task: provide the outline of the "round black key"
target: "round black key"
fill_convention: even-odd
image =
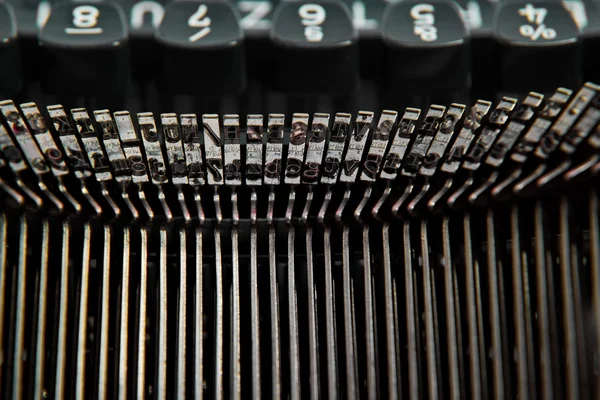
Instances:
[[[347,7],[339,1],[320,1],[318,2],[284,2],[279,5],[275,12],[270,38],[275,50],[272,61],[275,89],[298,93],[341,93],[353,91],[358,81],[359,70],[357,36]]]
[[[159,27],[164,15],[164,1],[152,0],[124,0],[119,2],[126,14],[129,27],[129,45],[132,75],[135,80],[144,82],[154,80],[159,74],[161,59],[161,55],[158,44],[155,39],[155,31]]]
[[[113,3],[61,3],[53,7],[50,17],[39,34],[40,45],[45,49],[46,61],[42,83],[45,91],[57,94],[82,95],[122,95],[127,82],[129,61],[127,44],[128,35],[124,14],[119,6]]]
[[[587,2],[580,5],[585,8],[587,15],[587,24],[582,29],[582,33],[584,52],[583,60],[584,78],[585,81],[600,82],[600,57],[597,56],[600,54],[600,2]]]
[[[470,68],[469,43],[465,26],[460,16],[458,8],[450,1],[437,0],[424,3],[410,0],[390,5],[384,17],[383,28],[383,35],[387,50],[387,88],[394,90],[409,90],[417,92],[424,91],[465,89],[469,86]]]
[[[161,89],[174,93],[218,95],[219,94],[236,94],[246,87],[246,80],[243,32],[240,27],[238,14],[230,4],[225,2],[186,1],[169,3],[166,7],[164,17],[156,34],[156,38],[162,50],[162,71],[160,79]]]
[[[497,9],[494,25],[494,35],[498,46],[496,54],[496,71],[491,71],[500,79],[496,89],[511,92],[524,92],[533,90],[544,92],[552,91],[559,86],[574,88],[580,86],[582,79],[581,44],[578,38],[579,29],[569,13],[560,2],[552,2],[538,1],[501,4]]]
[[[8,0],[12,6],[16,20],[16,26],[22,62],[23,73],[25,81],[36,81],[40,79],[41,71],[43,67],[41,62],[42,52],[38,42],[39,27],[43,25],[50,13],[51,5],[49,1],[16,1]]]
[[[7,3],[0,3],[0,96],[9,97],[15,95],[21,88],[22,82],[21,57],[17,40],[16,20],[11,5]]]

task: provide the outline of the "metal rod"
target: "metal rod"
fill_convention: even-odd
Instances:
[[[364,225],[362,234],[363,248],[364,272],[364,283],[365,297],[364,301],[365,313],[366,349],[367,391],[369,399],[376,399],[378,394],[376,344],[376,319],[374,310],[375,304],[373,293],[373,288],[369,231],[368,225]],[[347,258],[348,278],[350,278],[350,250],[349,229],[349,225],[344,225],[344,251]],[[352,367],[354,371],[354,379],[358,380],[358,374],[356,348],[356,329],[353,323],[350,330],[354,351],[354,359],[352,363]],[[352,286],[349,279],[348,286],[350,304],[354,309],[354,301],[351,290]],[[359,398],[358,387],[358,382],[354,381],[354,398]]]
[[[589,212],[588,210],[590,233],[590,256],[592,287],[593,296],[592,301],[595,318],[596,323],[600,322],[600,229],[598,221],[598,213],[599,209],[598,204],[598,196],[596,190],[592,189],[591,188],[589,196]],[[596,327],[596,346],[600,346],[600,327]],[[600,384],[596,382],[595,398],[600,399]]]
[[[77,335],[77,343],[76,370],[77,376],[84,377],[86,376],[87,340],[89,290],[90,259],[91,241],[91,226],[87,224],[84,227],[84,238],[83,259],[81,271],[81,276],[79,302],[79,317]],[[75,386],[75,397],[78,399],[85,399],[85,389],[86,379],[77,379]]]
[[[178,199],[186,225],[191,223],[191,215],[187,206],[186,203],[185,195],[183,191],[183,187],[182,185],[178,185]]]
[[[354,212],[354,219],[358,221],[361,219],[362,212],[368,201],[372,192],[372,188],[370,185],[365,188],[365,191],[361,200]]]
[[[405,295],[406,306],[407,330],[408,373],[409,383],[409,397],[414,399],[419,398],[419,385],[417,349],[417,332],[415,312],[415,298],[412,271],[412,252],[410,236],[410,221],[406,220],[403,224],[404,254]]]
[[[457,334],[455,307],[455,295],[453,281],[453,265],[451,255],[449,223],[449,217],[445,216],[442,222],[443,269],[445,301],[446,327],[448,355],[448,365],[450,394],[450,398],[459,399],[461,394],[459,373],[460,373],[458,353]]]
[[[39,180],[38,182],[38,186],[46,196],[49,200],[50,199],[53,204],[61,215],[64,211],[64,205],[58,198],[46,185],[43,181]]]
[[[308,218],[309,213],[311,208],[314,196],[313,190],[312,186],[308,186],[308,191],[304,207],[301,216],[303,222],[306,223]]]
[[[167,337],[168,323],[167,313],[168,309],[167,300],[167,245],[167,232],[166,227],[161,226],[160,231],[159,273],[159,286],[158,301],[159,305],[158,316],[158,356],[156,394],[158,399],[166,399],[167,395]]]
[[[239,236],[237,224],[239,223],[239,217],[237,207],[238,200],[235,188],[232,188],[231,201],[233,209],[233,225],[231,233],[232,249],[232,285],[231,324],[231,390],[230,397],[236,399],[241,399],[241,339],[240,316],[240,292],[239,269]]]
[[[487,213],[486,218],[487,252],[488,284],[489,298],[492,300],[489,302],[490,310],[491,336],[492,366],[494,396],[499,399],[504,397],[504,369],[502,353],[502,341],[501,330],[500,311],[498,302],[500,298],[498,278],[498,267],[496,253],[496,247],[494,217],[494,212],[490,209]]]
[[[250,292],[251,314],[252,354],[252,393],[254,399],[261,399],[261,379],[260,356],[260,320],[259,305],[258,282],[258,229],[256,221],[256,209],[257,195],[254,187],[251,196],[251,221],[250,262]]]
[[[295,202],[296,195],[294,186],[291,186],[289,195],[288,199],[288,203],[285,216],[286,220],[286,223],[290,224],[293,213],[293,210]],[[269,209],[268,218],[273,216],[272,215],[273,207],[273,202],[270,200],[274,200],[274,193],[273,196],[272,196],[269,197]]]
[[[23,366],[24,341],[26,318],[26,287],[27,265],[28,227],[26,217],[22,215],[20,223],[19,256],[17,275],[16,310],[13,357],[12,398],[16,400],[23,398]]]
[[[331,237],[330,227],[326,226],[324,232],[325,290],[325,303],[326,325],[326,342],[328,386],[328,396],[331,400],[337,398],[338,392],[337,382],[338,382],[336,342],[335,317],[334,312],[334,294],[332,272]]]
[[[204,339],[204,327],[203,320],[204,316],[203,299],[203,234],[202,225],[196,229],[195,276],[195,289],[194,320],[195,324],[194,331],[194,373],[195,377],[194,382],[194,398],[200,400],[203,398],[204,386],[204,372],[203,368],[204,362]]]
[[[356,399],[358,395],[357,390],[357,363],[355,349],[355,345],[356,339],[353,314],[352,281],[350,269],[349,229],[348,225],[344,225],[342,234],[343,250],[342,270],[343,292],[344,337],[346,366],[346,397],[349,399]],[[370,374],[372,359],[368,356],[375,356],[369,351],[372,347],[371,344],[373,339],[372,328],[372,300],[365,293],[365,310],[366,316],[370,316],[371,318],[367,319],[365,328],[367,336],[367,386],[370,390],[374,382],[369,378],[375,378]],[[365,283],[365,288],[370,285],[370,274],[368,279]],[[365,269],[367,268],[367,256],[365,253]],[[368,273],[365,271],[365,279]],[[368,248],[368,239],[367,241],[367,250]],[[367,303],[370,299],[371,303]]]
[[[159,185],[158,198],[163,210],[165,218],[167,223],[171,223],[173,220],[173,216],[172,211],[171,211],[164,192],[164,187],[161,185]]]
[[[65,398],[66,351],[66,344],[68,312],[68,302],[69,262],[70,236],[71,230],[69,222],[63,222],[62,252],[59,303],[58,336],[57,343],[57,354],[54,398]],[[84,231],[82,266],[89,265],[90,261],[91,228],[89,224],[84,224]]]
[[[454,297],[453,295],[455,320],[457,321],[456,327],[457,335],[456,333],[457,352],[460,356],[458,360],[459,387],[460,393],[467,393],[465,380],[465,361],[463,356],[465,352],[463,344],[462,321],[463,321],[461,314],[463,311],[460,304],[461,300],[458,282],[457,269],[452,269],[452,278]]]
[[[529,389],[530,397],[537,398],[537,385],[535,359],[534,334],[533,329],[533,322],[532,315],[535,311],[532,304],[531,299],[529,273],[529,265],[528,256],[525,252],[521,252],[521,263],[522,267],[521,271],[523,284],[524,310],[525,323],[526,345]]]
[[[214,227],[215,253],[216,294],[215,305],[215,346],[214,353],[215,357],[214,361],[215,365],[215,398],[219,400],[223,399],[224,395],[223,382],[223,372],[224,330],[223,280],[223,272],[221,246],[221,239],[220,226],[219,224]]]
[[[482,399],[481,374],[480,349],[478,329],[476,290],[475,267],[473,258],[471,232],[471,219],[470,214],[465,214],[463,218],[464,241],[465,255],[465,279],[467,314],[469,359],[470,381],[470,390],[472,399]]]
[[[414,188],[414,183],[412,179],[410,179],[410,180],[407,185],[406,184],[405,190],[401,196],[393,205],[391,209],[391,213],[395,218],[397,216],[402,206],[412,193],[412,192]]]
[[[406,208],[407,211],[409,215],[414,215],[416,212],[418,206],[428,192],[430,188],[430,183],[428,177],[425,177],[426,181],[423,184],[420,191],[417,193],[409,203]]]
[[[114,201],[107,186],[107,181],[103,181],[105,182],[102,182],[102,194],[112,209],[114,214],[114,218],[116,219],[120,218],[121,214],[121,210],[120,209]]]
[[[449,177],[447,177],[445,182],[443,186],[430,198],[427,204],[427,206],[430,211],[436,208],[436,207],[438,203],[445,195],[451,188],[453,184],[453,179],[450,175]]]
[[[420,228],[421,234],[421,246],[422,268],[423,280],[424,302],[425,338],[426,343],[428,395],[429,399],[436,399],[439,395],[437,376],[437,364],[436,355],[434,316],[431,275],[429,259],[429,249],[427,227],[427,221],[422,219]]]
[[[123,252],[121,284],[120,326],[119,339],[119,360],[118,377],[119,381],[118,388],[118,399],[126,399],[128,396],[128,369],[129,361],[128,357],[129,343],[129,309],[130,289],[131,237],[131,229],[128,227],[123,227]]]
[[[2,188],[7,194],[13,198],[13,199],[17,204],[17,206],[21,207],[25,204],[25,200],[24,197],[9,185],[0,177],[0,188]]]
[[[186,397],[186,377],[187,339],[187,235],[186,228],[182,227],[179,232],[180,242],[179,290],[178,309],[177,336],[177,357],[176,374],[177,398],[182,399]]]
[[[140,269],[139,300],[139,315],[138,328],[137,351],[137,377],[136,398],[146,398],[146,344],[147,306],[148,284],[148,240],[149,232],[147,228],[142,228],[140,232],[141,234],[141,250]]]
[[[48,220],[44,220],[42,224],[42,248],[39,278],[38,312],[36,337],[35,358],[35,367],[34,388],[33,397],[37,399],[42,398],[44,388],[45,362],[46,347],[47,307],[48,273],[49,260],[50,232]],[[0,260],[0,280],[4,280],[2,264],[2,260]],[[2,301],[4,289],[0,287],[0,301]],[[0,303],[0,319],[3,318],[2,312],[3,308]],[[2,338],[0,333],[0,343],[2,343]],[[2,328],[2,323],[0,323],[0,332]],[[0,232],[0,236],[6,233]],[[6,244],[1,239],[2,244]],[[4,281],[0,285],[4,286]]]
[[[392,275],[391,270],[391,256],[390,251],[391,245],[389,231],[389,224],[385,223],[382,230],[382,239],[384,278],[385,304],[386,338],[387,361],[388,389],[387,397],[391,400],[398,399],[398,391],[400,387],[399,370],[400,367],[398,349],[396,345],[397,335],[395,320],[396,310],[396,303],[394,299]],[[368,396],[376,395],[376,392],[372,392]]]
[[[345,208],[350,199],[351,193],[350,185],[348,184],[344,193],[343,199],[342,200],[335,213],[335,222],[340,223],[342,219]]]
[[[100,336],[99,357],[98,397],[100,399],[104,399],[108,398],[108,379],[109,335],[110,298],[110,287],[111,247],[111,227],[108,225],[104,225],[104,250],[103,259],[102,282],[102,289],[100,302],[101,306]]]
[[[5,319],[5,308],[7,304],[6,297],[6,280],[7,258],[7,251],[5,251],[8,247],[7,236],[7,227],[8,223],[4,214],[0,214],[0,248],[4,250],[0,251],[0,353],[2,353],[0,357],[0,380],[4,374],[4,362],[5,358],[3,345],[4,341],[4,324],[7,319]]]
[[[559,251],[562,295],[563,309],[564,337],[564,349],[566,361],[567,397],[571,399],[575,399],[579,398],[579,380],[577,346],[577,338],[575,321],[571,264],[569,225],[569,212],[567,198],[563,195],[560,200],[560,234]]]
[[[534,213],[535,239],[535,268],[537,300],[538,328],[538,343],[540,355],[540,377],[542,385],[542,397],[551,400],[554,396],[554,379],[552,375],[552,354],[550,334],[550,313],[548,307],[549,292],[548,282],[548,278],[546,274],[546,256],[544,222],[544,212],[542,201],[538,200],[535,204]]]
[[[311,226],[307,226],[306,235],[306,254],[307,270],[308,292],[308,307],[309,343],[310,385],[311,399],[315,400],[320,398],[319,350],[319,346],[317,326],[318,326],[317,318],[316,293],[314,274],[313,243],[313,230]]]
[[[135,221],[139,221],[139,213],[137,209],[132,202],[128,192],[127,190],[127,186],[126,181],[123,181],[123,182],[121,186],[121,195],[127,206],[129,210],[132,215],[132,219]]]
[[[438,393],[442,380],[442,374],[440,348],[440,338],[438,318],[437,294],[436,283],[435,279],[432,279],[431,276],[432,273],[430,269],[430,276],[429,281],[431,285],[431,306],[432,310],[433,330],[433,339],[435,359],[435,367],[436,377],[438,384]]]
[[[84,196],[94,211],[94,212],[96,216],[100,216],[102,213],[102,208],[93,197],[89,191],[88,187],[87,186],[87,179],[85,179],[81,181],[81,191]]]
[[[513,315],[515,327],[515,355],[517,370],[517,386],[519,398],[529,398],[529,385],[527,359],[527,355],[524,308],[524,290],[522,276],[521,251],[519,229],[519,204],[513,204],[511,211],[511,254],[512,270],[513,290],[512,294],[513,298]]]
[[[43,208],[44,204],[44,203],[41,197],[30,188],[26,185],[20,177],[16,177],[15,182],[20,189],[35,203],[38,210]]]
[[[379,218],[379,212],[381,208],[389,196],[391,192],[391,188],[389,179],[386,182],[386,187],[384,191],[379,199],[375,204],[372,209],[371,212],[372,217],[376,219],[377,221]]]
[[[277,399],[281,397],[281,352],[280,324],[279,307],[279,293],[277,281],[276,246],[276,235],[275,228],[271,223],[269,227],[269,262],[270,296],[271,330],[272,387],[272,397]]]
[[[328,187],[328,189],[326,193],[322,204],[319,210],[317,219],[320,225],[324,224],[325,217],[327,209],[331,201],[332,197],[331,187]]]
[[[296,293],[295,270],[295,229],[291,224],[288,229],[288,269],[287,274],[288,282],[288,307],[290,351],[289,358],[290,356],[290,399],[300,399],[300,374],[299,345],[298,322],[297,299]]]
[[[149,220],[153,220],[155,216],[153,211],[147,199],[144,191],[142,185],[141,187],[141,183],[138,187],[138,196],[145,210]]]
[[[586,357],[584,357],[586,350],[583,315],[584,307],[582,303],[581,292],[581,285],[580,272],[581,268],[580,261],[579,250],[577,242],[569,240],[570,246],[570,254],[571,276],[573,299],[575,322],[577,350],[579,365],[579,378],[580,394],[582,398],[590,398],[589,383],[588,376],[589,376]],[[576,218],[569,217],[571,221]]]

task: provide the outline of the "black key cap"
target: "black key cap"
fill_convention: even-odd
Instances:
[[[353,24],[359,35],[359,60],[367,60],[380,59],[384,51],[384,47],[381,35],[381,29],[384,13],[388,3],[384,0],[342,0],[348,7],[350,11]],[[361,79],[365,79],[375,81],[385,72],[385,66],[378,62],[359,62],[360,73]]]
[[[260,60],[266,60],[271,58],[272,54],[269,44],[269,35],[272,25],[272,19],[276,4],[276,1],[270,0],[236,0],[234,4],[240,16],[240,25],[243,30],[245,37],[245,51],[249,56],[249,62],[246,64],[248,80],[266,81],[271,73]]]
[[[357,36],[347,7],[338,1],[320,1],[315,3],[286,2],[279,5],[275,12],[271,34],[271,40],[275,50],[272,65],[274,69],[274,86],[278,90],[300,93],[343,93],[352,91],[357,83],[359,70]]]
[[[161,56],[158,44],[155,39],[155,32],[158,28],[164,16],[164,5],[160,2],[156,0],[127,0],[119,3],[124,9],[128,19],[129,29],[129,44],[131,60],[132,75],[136,81],[153,81],[160,71]]]
[[[437,0],[426,3],[409,0],[390,5],[386,12],[383,25],[383,35],[387,50],[387,88],[393,90],[408,90],[412,92],[451,91],[466,89],[470,82],[470,66],[469,47],[466,28],[455,4],[449,1]]]
[[[582,28],[582,34],[584,50],[584,56],[583,60],[584,70],[584,81],[600,82],[600,57],[597,56],[600,54],[600,2],[590,2],[585,3],[585,8],[587,12],[587,22],[586,26]]]
[[[163,20],[157,32],[156,37],[162,49],[162,71],[160,79],[161,89],[176,93],[216,95],[221,94],[236,94],[246,87],[244,40],[237,13],[228,2],[208,2],[186,1],[169,3],[166,7]]]
[[[488,98],[496,85],[496,81],[490,71],[490,65],[493,65],[496,60],[494,52],[493,23],[495,11],[498,2],[493,0],[454,0],[458,6],[470,36],[471,62],[472,91],[476,98]]]
[[[276,3],[276,1],[263,0],[236,0],[235,5],[240,16],[240,25],[247,37],[268,37],[269,32],[272,25],[272,18]]]
[[[553,91],[557,86],[578,87],[582,82],[581,44],[578,38],[579,30],[569,13],[560,2],[537,1],[525,3],[505,3],[498,6],[495,20],[494,33],[498,46],[496,75],[500,81],[496,88],[509,92],[521,92],[533,90],[543,92]]]
[[[17,34],[19,41],[19,46],[23,63],[23,72],[26,81],[36,81],[40,79],[41,70],[43,66],[41,62],[42,53],[38,43],[38,38],[39,28],[43,26],[50,14],[51,8],[51,3],[47,0],[35,1],[13,0],[8,0],[8,3],[12,5],[15,13]]]
[[[128,35],[124,14],[119,6],[113,3],[62,3],[53,7],[51,15],[39,35],[40,45],[45,49],[46,63],[43,69],[42,85],[46,92],[58,94],[79,95],[123,95],[128,76]]]
[[[22,84],[21,57],[17,40],[16,22],[12,8],[8,3],[0,3],[0,96],[10,97],[17,93],[20,89]]]

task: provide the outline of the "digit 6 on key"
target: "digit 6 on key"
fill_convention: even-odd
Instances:
[[[305,4],[299,7],[298,12],[299,16],[302,18],[301,23],[305,26],[304,35],[309,42],[319,42],[323,40],[324,33],[321,25],[325,22],[326,16],[326,12],[323,6],[318,4]]]
[[[342,93],[352,91],[358,79],[358,64],[357,33],[354,27],[349,8],[343,2],[332,0],[314,0],[306,3],[292,2],[280,2],[274,12],[270,39],[273,44],[274,58],[277,62],[272,71],[274,78],[274,89],[299,93]]]

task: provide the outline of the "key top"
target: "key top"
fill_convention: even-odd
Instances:
[[[161,54],[154,36],[155,30],[159,27],[164,15],[164,7],[162,2],[154,0],[129,0],[126,2],[120,2],[127,16],[127,20],[129,25],[129,43],[132,74],[138,81],[150,81],[159,75]]]
[[[160,83],[163,89],[174,93],[233,94],[242,91],[246,84],[244,46],[244,39],[237,13],[228,2],[207,2],[187,1],[170,3],[165,8],[165,14],[156,36],[163,53],[162,62],[163,68]]]
[[[286,2],[280,4],[275,13],[270,37],[275,50],[274,59],[274,86],[279,90],[300,93],[342,93],[352,91],[357,83],[359,70],[357,36],[347,7],[338,1],[320,1],[312,3]]]
[[[42,80],[43,89],[48,93],[80,95],[84,93],[91,95],[123,94],[128,75],[128,33],[123,11],[116,3],[62,3],[53,7],[52,12],[46,24],[39,34],[39,43],[46,51],[46,63]]]
[[[17,0],[9,0],[8,2],[4,1],[4,4],[8,3],[12,5],[15,19],[19,46],[21,53],[22,64],[24,79],[35,81],[39,80],[40,74],[40,69],[44,67],[40,64],[41,54],[41,50],[38,43],[38,36],[39,30],[46,22],[50,14],[51,5],[48,0],[33,1]]]
[[[600,2],[588,2],[584,5],[587,12],[588,23],[582,30],[583,43],[584,49],[584,57],[583,61],[584,69],[584,77],[585,81],[589,81],[596,82],[600,81],[600,59],[598,55],[600,52]]]
[[[469,42],[472,56],[471,59],[472,87],[475,92],[475,98],[480,96],[487,97],[487,93],[492,92],[495,84],[494,79],[490,79],[490,67],[495,61],[493,30],[495,9],[499,3],[493,0],[455,0],[454,2],[458,7],[469,33],[470,38]]]
[[[559,2],[532,1],[528,3],[505,3],[498,6],[495,20],[494,33],[498,47],[496,65],[498,69],[494,76],[499,76],[501,90],[512,92],[528,91],[533,90],[543,92],[552,91],[556,86],[573,87],[579,86],[582,80],[581,47],[578,39],[579,29],[569,14]]]
[[[388,57],[387,72],[387,87],[393,91],[410,89],[415,91],[448,90],[465,89],[470,83],[469,48],[466,29],[457,7],[451,1],[437,0],[425,3],[409,0],[390,5],[386,12],[383,24],[383,36],[386,44]]]
[[[6,3],[0,3],[0,94],[10,98],[21,89],[22,81],[21,63],[17,36],[16,21],[14,12],[10,4]]]
[[[454,0],[453,2],[457,7],[460,13],[461,17],[468,29],[470,36],[475,39],[485,38],[486,39],[491,35],[493,26],[494,10],[495,5],[497,2],[493,0]]]

